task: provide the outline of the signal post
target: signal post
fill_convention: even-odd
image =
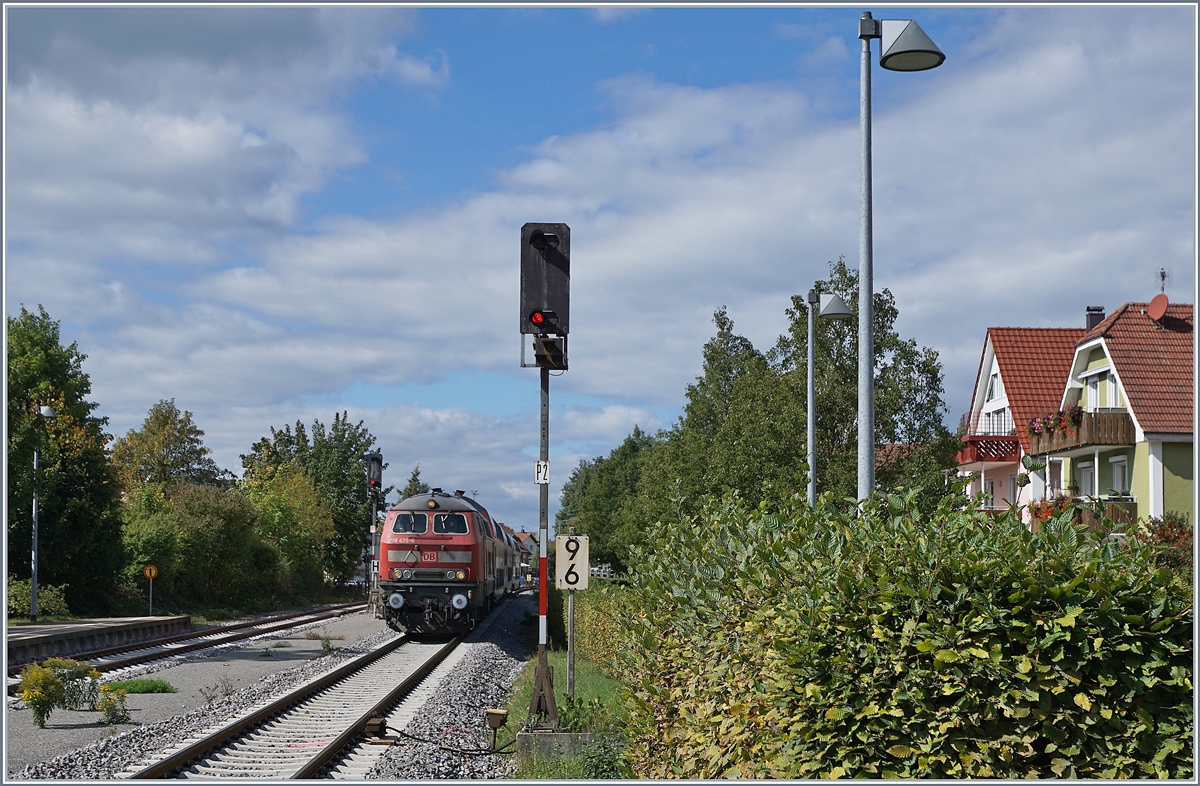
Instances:
[[[547,561],[549,482],[549,379],[551,370],[567,371],[567,336],[569,325],[570,231],[566,224],[542,223],[527,223],[521,229],[521,281],[520,330],[522,344],[521,367],[530,367],[525,361],[525,335],[533,335],[535,367],[540,369],[540,457],[535,466],[535,483],[539,485],[539,627],[538,658],[529,715],[537,720],[535,728],[545,730],[557,729],[557,711],[554,698],[552,670],[547,661],[548,628],[547,621]]]

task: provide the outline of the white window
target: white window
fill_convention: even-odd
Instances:
[[[988,477],[984,482],[984,486],[983,490],[988,499],[984,504],[988,507],[996,507],[995,496],[994,479]]]
[[[1128,482],[1127,461],[1126,457],[1118,457],[1110,459],[1112,471],[1112,489],[1117,492],[1123,494],[1129,493]]]
[[[1086,408],[1088,412],[1095,412],[1099,405],[1099,393],[1098,376],[1093,376],[1088,380],[1087,397],[1087,406]]]
[[[1017,500],[1018,489],[1017,482],[1017,475],[1015,473],[1008,475],[1008,483],[1009,495],[1007,501],[1010,504],[1014,504]]]
[[[1003,385],[998,372],[992,373],[989,381],[985,401],[991,401],[1000,398],[1003,394]]]
[[[1094,469],[1094,465],[1090,462],[1079,464],[1080,484],[1080,494],[1083,496],[1095,496]]]

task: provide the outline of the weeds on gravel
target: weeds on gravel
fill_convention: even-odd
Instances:
[[[214,703],[218,696],[227,697],[236,692],[236,688],[228,676],[223,676],[212,686],[198,688],[207,705],[211,706]]]
[[[130,717],[126,704],[127,690],[119,688],[115,688],[106,684],[99,687],[99,698],[97,702],[97,707],[101,712],[104,723],[111,725],[129,722]]]
[[[321,631],[307,631],[304,638],[311,640],[318,640],[321,642],[322,656],[330,655],[336,649],[340,649],[340,647],[333,647],[331,643],[334,640],[344,640],[345,635],[333,635],[329,634],[322,629]]]
[[[154,678],[136,678],[128,680],[106,683],[113,688],[123,690],[130,694],[171,693],[176,693],[177,689],[165,680]]]

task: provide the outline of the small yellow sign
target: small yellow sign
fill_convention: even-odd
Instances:
[[[146,578],[151,579],[155,578],[158,573],[157,567],[152,564],[147,564],[143,570],[143,574]]]

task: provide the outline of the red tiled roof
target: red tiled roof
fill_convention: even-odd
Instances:
[[[1146,303],[1126,303],[1079,340],[1083,343],[1102,336],[1134,417],[1145,432],[1192,433],[1194,376],[1193,353],[1193,304],[1170,304],[1161,325],[1149,317]]]
[[[1086,332],[1084,328],[1024,328],[994,327],[988,329],[1015,427],[1023,449],[1028,454],[1032,446],[1024,426],[1035,417],[1057,411],[1060,405],[1064,386],[1070,371],[1076,345]]]

